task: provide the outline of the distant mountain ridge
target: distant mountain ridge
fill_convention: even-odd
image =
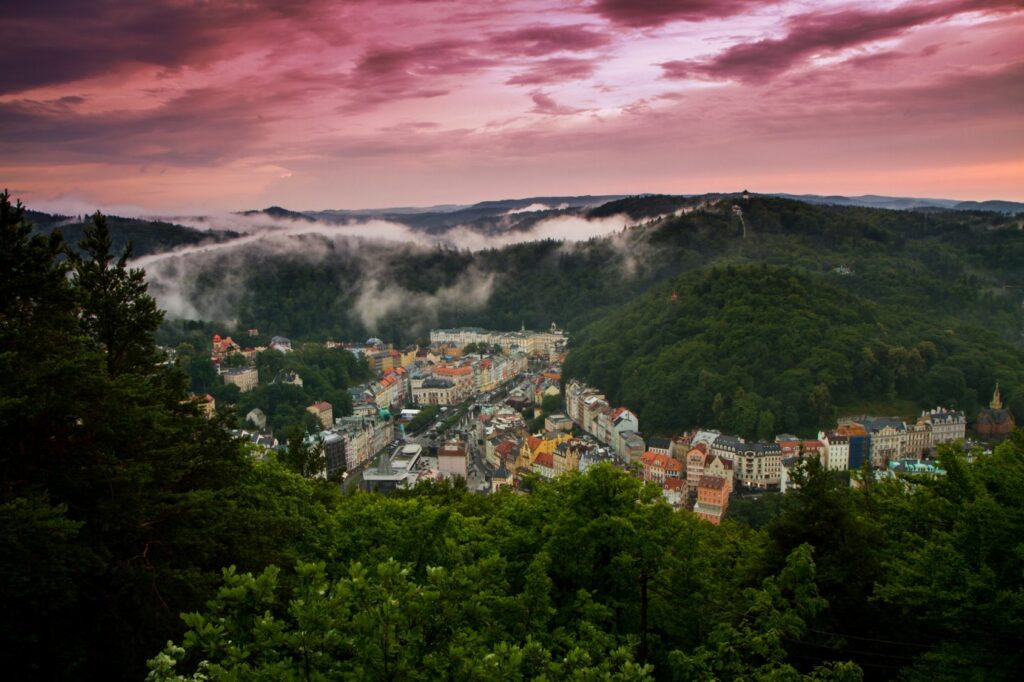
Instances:
[[[441,233],[456,226],[467,226],[485,234],[528,229],[546,215],[584,210],[623,198],[626,195],[545,196],[485,201],[470,205],[441,205],[422,208],[404,207],[373,209],[332,209],[317,211],[294,211],[277,206],[273,206],[260,210],[248,210],[240,214],[250,217],[266,216],[277,219],[325,222],[335,224],[346,224],[352,221],[381,220],[398,223],[429,233]]]
[[[563,215],[574,215],[589,219],[626,215],[635,220],[645,220],[676,213],[681,209],[739,197],[741,192],[690,194],[587,195],[541,196],[485,201],[469,205],[446,204],[427,207],[393,207],[377,209],[335,209],[316,211],[297,211],[274,205],[266,208],[241,211],[238,215],[256,219],[261,218],[345,225],[353,221],[382,220],[398,223],[428,234],[443,234],[456,227],[464,227],[483,235],[528,231],[542,220]],[[120,249],[131,240],[136,257],[208,242],[223,242],[242,236],[239,232],[218,228],[216,217],[189,219],[211,227],[202,229],[180,225],[171,217],[164,219],[108,216],[115,248]],[[827,195],[755,194],[750,196],[777,197],[811,204],[896,210],[980,211],[1007,215],[1024,214],[1024,203],[1001,200],[978,201],[869,195],[852,196]],[[52,214],[29,210],[26,215],[40,233],[59,228],[72,245],[77,244],[87,217]]]
[[[802,201],[814,204],[824,204],[898,210],[926,209],[930,208],[938,209],[985,211],[1013,214],[1024,213],[1024,203],[1003,200],[973,201],[963,201],[948,199],[930,198],[901,197],[878,195],[867,195],[853,196],[775,193],[768,195]]]

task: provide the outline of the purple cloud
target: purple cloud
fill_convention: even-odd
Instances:
[[[705,60],[676,60],[662,63],[663,77],[670,79],[704,78],[709,79],[733,79],[751,83],[769,80],[820,52],[833,52],[880,40],[896,37],[913,28],[971,11],[1002,11],[1021,7],[1019,0],[953,0],[948,2],[907,4],[892,10],[877,12],[853,9],[824,13],[810,13],[792,17],[787,23],[787,32],[784,37],[734,45],[720,54]]]
[[[776,4],[780,0],[599,0],[592,5],[592,10],[611,22],[619,25],[637,28],[658,26],[675,21],[701,22],[712,19],[719,19],[748,12],[761,6]]]

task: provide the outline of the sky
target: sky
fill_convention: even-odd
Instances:
[[[75,213],[99,209],[122,214],[182,214],[278,206],[301,210],[431,205],[541,195],[676,193],[738,191],[1024,200],[1024,0],[944,0],[901,2],[749,0],[343,0],[145,0],[37,0],[5,8],[0,57],[0,184],[33,208]]]

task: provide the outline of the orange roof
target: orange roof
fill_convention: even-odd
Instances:
[[[332,409],[332,405],[328,402],[324,401],[319,401],[321,402],[314,403],[311,407],[315,408],[319,411],[324,411],[330,409]]]
[[[516,442],[509,440],[505,440],[498,444],[495,448],[496,451],[503,456],[507,456],[511,454],[516,448]]]
[[[662,453],[656,453],[649,451],[645,451],[641,457],[642,464],[649,466],[657,466],[668,471],[681,471],[683,467],[682,463],[667,455]]]
[[[668,490],[681,490],[685,482],[683,478],[666,478],[663,484],[663,487]]]
[[[534,461],[534,464],[537,465],[549,468],[553,468],[553,457],[551,453],[540,453]]]
[[[463,376],[470,375],[473,370],[469,367],[439,367],[434,370],[435,375],[450,376]]]
[[[855,435],[860,436],[866,436],[867,432],[864,427],[857,424],[850,424],[837,427],[836,431],[842,435],[851,436]]]
[[[531,451],[535,451],[539,447],[543,441],[541,438],[534,436],[530,436],[527,440],[527,444]]]
[[[557,381],[561,379],[561,374],[556,372],[545,372],[541,375],[546,378]]]

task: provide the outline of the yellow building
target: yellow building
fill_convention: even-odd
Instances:
[[[524,442],[516,462],[516,470],[530,469],[539,455],[544,454],[551,455],[553,461],[560,458],[562,466],[566,465],[566,456],[555,457],[556,448],[561,444],[572,440],[572,436],[565,433],[556,434],[546,434],[546,437],[530,436]]]

